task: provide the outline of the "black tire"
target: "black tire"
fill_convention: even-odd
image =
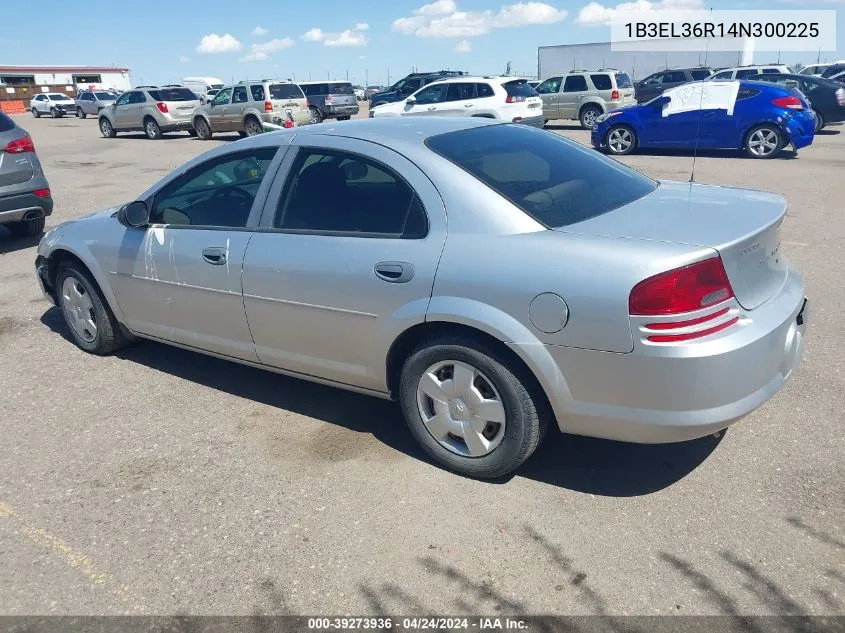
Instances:
[[[770,124],[762,124],[752,127],[746,136],[744,143],[744,147],[746,154],[752,158],[759,159],[773,159],[779,155],[784,146],[784,136],[780,129],[776,125]],[[753,148],[756,138],[758,132],[769,135],[774,134],[775,144],[774,148],[764,154],[756,153]]]
[[[61,115],[57,108],[53,107],[50,108],[50,112],[51,118],[55,119],[60,117]]]
[[[247,137],[247,133],[243,131],[238,131],[238,134],[240,138],[245,138]]]
[[[549,124],[549,119],[544,119],[544,127]]]
[[[144,127],[144,132],[148,139],[153,140],[158,140],[162,138],[162,133],[160,128],[156,121],[151,117],[147,116],[143,121]]]
[[[626,125],[617,125],[610,128],[605,139],[605,146],[608,153],[612,155],[619,156],[628,155],[635,151],[638,144],[638,138],[636,132],[630,127]],[[623,144],[610,143],[614,133],[619,134],[623,140],[626,133],[630,139],[630,144],[626,146]]]
[[[815,133],[819,132],[823,129],[826,124],[822,115],[818,112],[814,112],[815,114]]]
[[[314,106],[310,106],[309,108],[311,115],[311,124],[320,123],[323,119],[322,114],[318,108]]]
[[[547,431],[552,416],[545,397],[531,375],[526,376],[524,368],[514,366],[505,356],[484,342],[458,336],[446,336],[426,343],[417,348],[406,360],[401,373],[399,398],[405,419],[413,435],[429,456],[446,469],[471,477],[484,478],[497,478],[513,472],[533,454]],[[424,372],[436,362],[452,360],[468,364],[483,373],[498,393],[505,410],[505,427],[501,441],[491,452],[479,457],[462,456],[446,448],[438,442],[425,426],[417,402],[417,387]]]
[[[75,344],[81,349],[87,352],[98,355],[105,355],[110,354],[126,345],[128,341],[112,311],[103,297],[99,288],[87,270],[81,264],[68,262],[60,265],[57,273],[55,286],[60,310],[71,337]],[[70,276],[85,290],[91,300],[93,317],[97,330],[93,340],[87,341],[78,334],[70,322],[66,308],[63,287],[65,282]]]
[[[210,127],[208,123],[202,118],[197,118],[194,123],[194,129],[196,130],[197,136],[200,140],[210,140],[212,137],[212,132]]]
[[[248,116],[244,122],[244,130],[247,136],[251,137],[256,136],[263,133],[263,127],[259,119],[254,116]]]
[[[583,129],[592,129],[595,119],[602,114],[602,109],[595,105],[586,105],[581,110],[579,114],[579,120]]]
[[[99,127],[102,135],[106,138],[115,138],[117,134],[113,126],[109,120],[102,116],[99,120]]]
[[[40,118],[41,114],[35,107],[32,107],[31,111],[34,118]]]
[[[85,113],[81,107],[77,107],[76,112],[77,119],[78,118],[84,119],[87,118],[87,113]]]
[[[8,223],[6,226],[13,236],[18,238],[39,236],[44,232],[46,218],[44,216],[31,220],[24,220]]]
[[[197,135],[197,133],[195,129],[191,128],[192,129],[188,129],[188,132],[189,136],[194,137],[198,136]]]

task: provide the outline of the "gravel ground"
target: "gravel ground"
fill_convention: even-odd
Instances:
[[[757,162],[728,153],[699,155],[696,176],[699,182],[749,186],[783,193],[791,204],[782,248],[804,275],[813,306],[808,348],[801,370],[775,398],[721,437],[668,446],[638,446],[552,434],[535,457],[507,482],[487,483],[460,478],[432,466],[415,447],[394,404],[286,378],[152,343],[142,343],[106,359],[85,354],[70,344],[59,314],[40,297],[33,269],[36,241],[14,241],[0,228],[0,440],[0,613],[9,614],[511,613],[590,614],[845,614],[845,469],[843,465],[843,385],[845,381],[845,300],[841,276],[845,239],[839,180],[845,172],[845,134],[835,127],[798,155]],[[34,139],[57,202],[48,226],[127,200],[188,159],[226,139],[203,143],[180,133],[154,143],[138,135],[101,139],[95,120],[21,118]],[[666,153],[628,157],[624,161],[654,177],[688,180],[692,156]],[[550,129],[587,144],[588,133],[565,121]]]

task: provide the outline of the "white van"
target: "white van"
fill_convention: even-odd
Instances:
[[[205,97],[209,90],[218,90],[224,87],[224,82],[218,78],[212,77],[183,77],[181,85],[200,95],[202,101],[205,101]]]

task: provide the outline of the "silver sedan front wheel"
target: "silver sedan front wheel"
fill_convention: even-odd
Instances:
[[[77,336],[87,343],[93,343],[97,335],[97,327],[93,301],[83,285],[75,277],[67,276],[62,285],[62,305],[68,325],[72,327]]]
[[[417,391],[417,404],[421,418],[427,430],[440,445],[453,453],[466,457],[482,457],[494,451],[501,442],[506,430],[506,413],[501,397],[491,381],[478,369],[462,361],[447,360],[436,363],[425,370],[419,380]]]

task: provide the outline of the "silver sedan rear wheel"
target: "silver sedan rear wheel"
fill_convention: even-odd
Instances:
[[[73,329],[79,338],[88,343],[93,343],[96,338],[98,329],[92,300],[85,288],[75,277],[67,276],[62,285],[62,307],[65,313],[66,321]]]
[[[496,449],[504,437],[506,428],[506,412],[501,397],[491,381],[481,371],[469,364],[461,361],[448,360],[436,363],[424,371],[419,381],[417,391],[417,404],[421,418],[427,430],[438,443],[449,451],[464,457],[483,457]]]

